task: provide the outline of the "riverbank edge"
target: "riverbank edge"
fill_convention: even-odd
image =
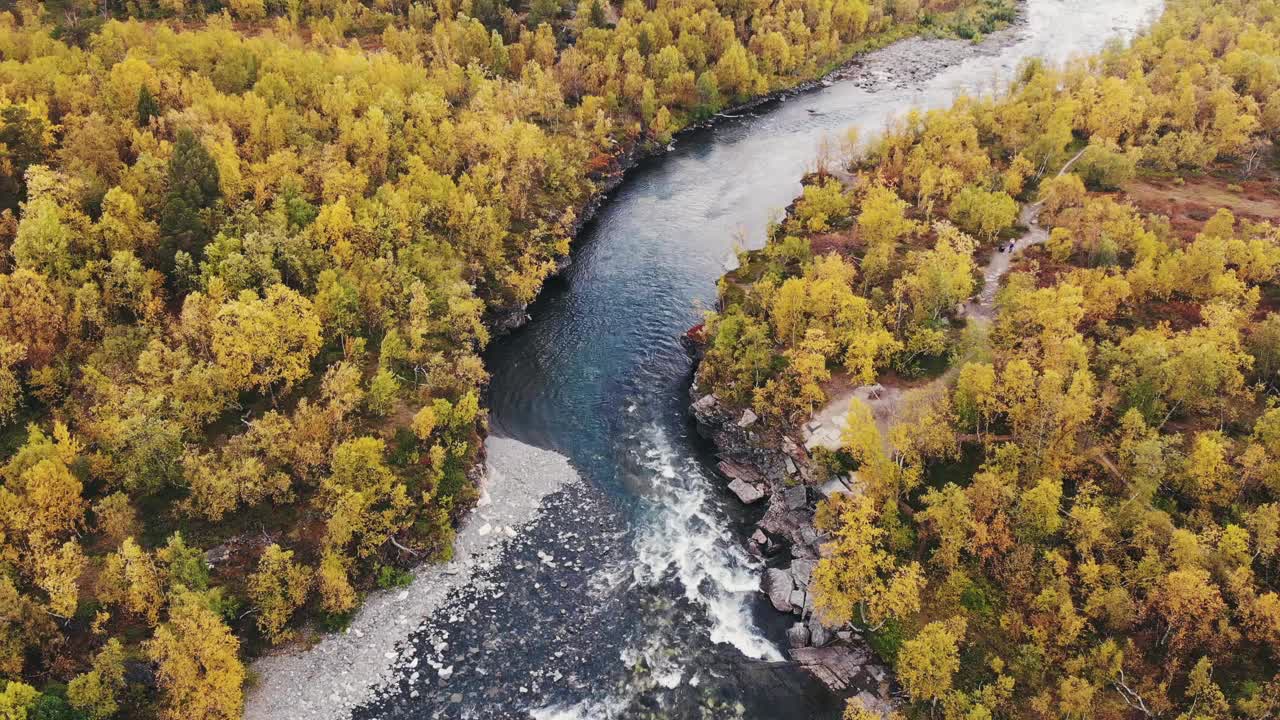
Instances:
[[[696,326],[681,338],[694,363],[694,379],[689,387],[690,412],[700,434],[714,445],[718,472],[727,480],[726,488],[747,506],[767,498],[767,508],[747,542],[749,551],[767,563],[759,587],[777,611],[799,615],[799,620],[787,633],[791,657],[836,691],[858,696],[864,706],[887,715],[895,706],[893,672],[872,650],[863,637],[851,627],[827,629],[813,613],[813,601],[809,590],[810,578],[825,539],[816,526],[816,503],[834,494],[851,492],[851,484],[837,478],[818,486],[806,445],[802,442],[818,423],[812,421],[797,427],[767,428],[752,409],[728,407],[714,393],[702,393],[696,374],[706,350],[706,341]],[[1020,207],[1019,224],[1027,230],[1002,257],[1007,259],[1029,246],[1046,242],[1050,230],[1039,222],[1042,202],[1027,202]],[[995,288],[981,285],[965,308],[964,316],[991,319]],[[864,672],[878,684],[877,693],[862,689],[845,673]],[[1082,148],[1055,173],[1062,177],[1084,154]],[[997,284],[1002,276],[984,272],[984,278]]]
[[[849,492],[838,479],[819,486],[808,451],[794,436],[796,429],[768,428],[752,410],[729,407],[712,393],[704,393],[695,380],[689,388],[690,410],[700,435],[713,443],[719,472],[726,481],[726,488],[744,504],[753,505],[763,502],[766,508],[746,542],[748,551],[763,562],[759,588],[777,612],[796,616],[796,622],[787,630],[787,651],[792,661],[805,668],[835,692],[860,699],[867,708],[886,713],[897,706],[892,670],[873,652],[863,636],[850,627],[829,628],[816,616],[810,582],[827,537],[817,529],[815,519],[818,502],[836,492]],[[703,347],[693,340],[686,343],[696,363],[700,363]]]
[[[564,455],[496,435],[486,440],[486,478],[481,485],[481,500],[459,525],[453,557],[448,562],[424,563],[415,568],[413,581],[406,587],[372,592],[366,597],[344,631],[320,635],[313,646],[292,645],[256,658],[250,667],[257,681],[247,690],[243,720],[340,720],[377,696],[378,690],[396,681],[397,674],[429,674],[446,680],[454,668],[432,666],[429,658],[418,658],[414,644],[405,642],[435,613],[448,610],[461,589],[471,587],[481,593],[494,589],[484,573],[502,563],[514,539],[543,513],[546,497],[582,480]]]
[[[747,541],[748,550],[766,563],[759,588],[778,612],[798,615],[798,621],[787,632],[792,660],[806,668],[835,691],[858,697],[865,707],[887,714],[897,706],[893,671],[871,649],[865,638],[851,627],[826,628],[815,615],[809,583],[826,538],[815,525],[817,503],[836,493],[850,493],[852,484],[841,478],[830,479],[819,486],[812,467],[813,460],[801,439],[820,424],[815,420],[798,427],[768,428],[750,408],[734,408],[722,402],[714,393],[703,393],[695,378],[706,348],[705,339],[692,329],[681,339],[695,363],[694,379],[689,388],[690,411],[700,435],[712,443],[727,490],[748,506],[767,499],[766,510]],[[1047,240],[1050,230],[1039,222],[1042,202],[1022,204],[1018,221],[1027,230],[1011,247],[1006,258]],[[980,285],[963,316],[990,319],[995,293]],[[1058,169],[1057,176],[1065,175],[1083,154],[1083,149]],[[878,684],[873,690],[857,683],[859,671]]]

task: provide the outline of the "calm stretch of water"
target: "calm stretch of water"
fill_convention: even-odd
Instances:
[[[721,718],[837,718],[842,703],[806,675],[780,662],[785,624],[756,592],[758,569],[741,547],[749,519],[713,478],[707,450],[686,419],[686,394],[692,367],[677,339],[714,299],[715,282],[732,260],[735,241],[758,246],[769,217],[791,201],[822,137],[856,125],[867,138],[909,109],[945,106],[959,93],[985,93],[1008,82],[1021,60],[1033,55],[1058,60],[1098,50],[1108,41],[1130,37],[1158,12],[1158,0],[1029,0],[1023,25],[986,43],[957,52],[954,43],[918,43],[873,54],[854,77],[681,139],[674,152],[636,168],[578,240],[571,269],[551,283],[532,309],[532,324],[494,343],[487,358],[493,377],[489,401],[494,432],[567,455],[585,480],[553,496],[542,518],[526,530],[503,566],[491,571],[503,591],[459,596],[453,612],[442,613],[412,640],[424,660],[419,678],[405,678],[394,698],[357,711],[357,718]],[[453,669],[440,679],[427,661]]]

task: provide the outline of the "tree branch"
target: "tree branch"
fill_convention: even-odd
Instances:
[[[389,540],[394,546],[402,551],[406,552],[415,557],[419,557],[422,551],[418,551],[400,544],[395,538],[394,536],[390,536]]]

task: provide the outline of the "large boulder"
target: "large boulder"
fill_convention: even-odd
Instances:
[[[767,511],[758,523],[759,527],[773,536],[783,538],[790,539],[793,533],[798,534],[800,528],[806,519],[801,514],[788,511],[785,502],[781,499],[781,494],[777,494],[771,500]]]
[[[490,327],[494,330],[495,334],[500,335],[506,334],[527,324],[531,318],[527,311],[527,304],[522,303],[496,310],[491,317]]]
[[[791,595],[794,588],[790,572],[775,568],[769,568],[764,573],[761,583],[761,589],[769,598],[774,608],[780,612],[790,612],[792,608]]]
[[[810,466],[811,462],[808,452],[802,446],[798,444],[789,436],[784,436],[782,440],[782,449],[784,456],[784,463],[789,475],[794,475],[798,474],[805,483],[811,483],[813,479]],[[805,439],[808,439],[808,433],[805,433]]]
[[[808,503],[808,496],[807,487],[803,485],[798,485],[785,489],[783,497],[787,509],[792,511],[804,509]]]
[[[789,599],[790,607],[791,612],[798,615],[802,615],[808,605],[808,595],[805,590],[797,588],[791,591]]]
[[[810,617],[807,624],[810,638],[809,644],[815,647],[823,647],[830,643],[833,639],[833,635],[829,629],[825,627],[817,617]]]
[[[790,569],[794,584],[800,588],[807,588],[811,580],[812,573],[817,564],[815,560],[796,560],[792,564]]]
[[[810,641],[810,629],[801,623],[794,623],[787,631],[788,642],[791,648],[802,648],[808,646]]]
[[[750,505],[759,501],[765,497],[764,492],[760,490],[757,486],[746,482],[740,478],[736,478],[728,484],[728,489],[735,494],[742,503]]]
[[[784,453],[794,461],[800,463],[804,463],[808,461],[807,453],[789,436],[784,436],[782,440],[782,449]]]
[[[806,525],[800,529],[800,533],[801,539],[804,544],[812,547],[817,545],[820,539],[816,529],[812,526]]]
[[[232,548],[231,543],[224,543],[209,549],[205,552],[204,557],[205,563],[210,566],[215,566],[228,561],[232,555]]]
[[[860,646],[842,645],[830,645],[826,647],[808,647],[792,649],[790,654],[795,661],[803,666],[835,691],[842,692],[859,686],[866,687],[872,684],[867,668],[874,663],[868,650]]]
[[[886,718],[891,717],[893,713],[897,710],[892,701],[865,690],[860,692],[855,696],[865,709]]]
[[[763,484],[765,480],[757,470],[747,465],[729,460],[723,460],[716,465],[718,469],[723,475],[731,480],[740,480],[748,484],[755,485]]]
[[[709,394],[700,398],[692,404],[691,409],[694,415],[701,421],[705,421],[710,418],[717,412],[719,405],[718,398],[713,394]]]
[[[755,555],[763,557],[769,552],[770,542],[766,534],[761,530],[758,527],[749,539],[748,547],[750,552]]]

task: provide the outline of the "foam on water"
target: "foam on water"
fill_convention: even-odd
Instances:
[[[622,712],[626,710],[627,702],[622,700],[606,700],[604,701],[587,701],[577,702],[572,705],[555,705],[548,707],[541,707],[529,711],[530,720],[610,720],[614,717],[622,717]]]
[[[531,720],[607,720],[627,717],[627,713],[634,701],[643,694],[655,688],[670,690],[677,688],[685,681],[685,670],[683,660],[678,651],[658,635],[650,635],[638,646],[627,648],[620,655],[620,662],[631,671],[631,678],[620,691],[606,696],[602,699],[589,699],[568,705],[554,705],[530,711]],[[691,685],[697,686],[696,677],[690,677]]]
[[[783,657],[777,647],[758,632],[750,615],[750,600],[758,589],[759,566],[736,542],[725,519],[717,514],[711,501],[713,486],[694,459],[680,456],[674,451],[662,430],[655,425],[647,428],[642,439],[647,446],[640,459],[640,466],[649,470],[651,487],[644,499],[647,511],[635,541],[638,559],[634,573],[635,583],[652,585],[672,579],[679,582],[688,601],[704,609],[709,623],[709,635],[713,642],[730,644],[746,657],[779,662]]]
[[[608,720],[614,718],[620,718],[628,703],[625,699],[610,698],[604,701],[584,701],[566,706],[558,705],[530,710],[529,715],[532,720]]]

